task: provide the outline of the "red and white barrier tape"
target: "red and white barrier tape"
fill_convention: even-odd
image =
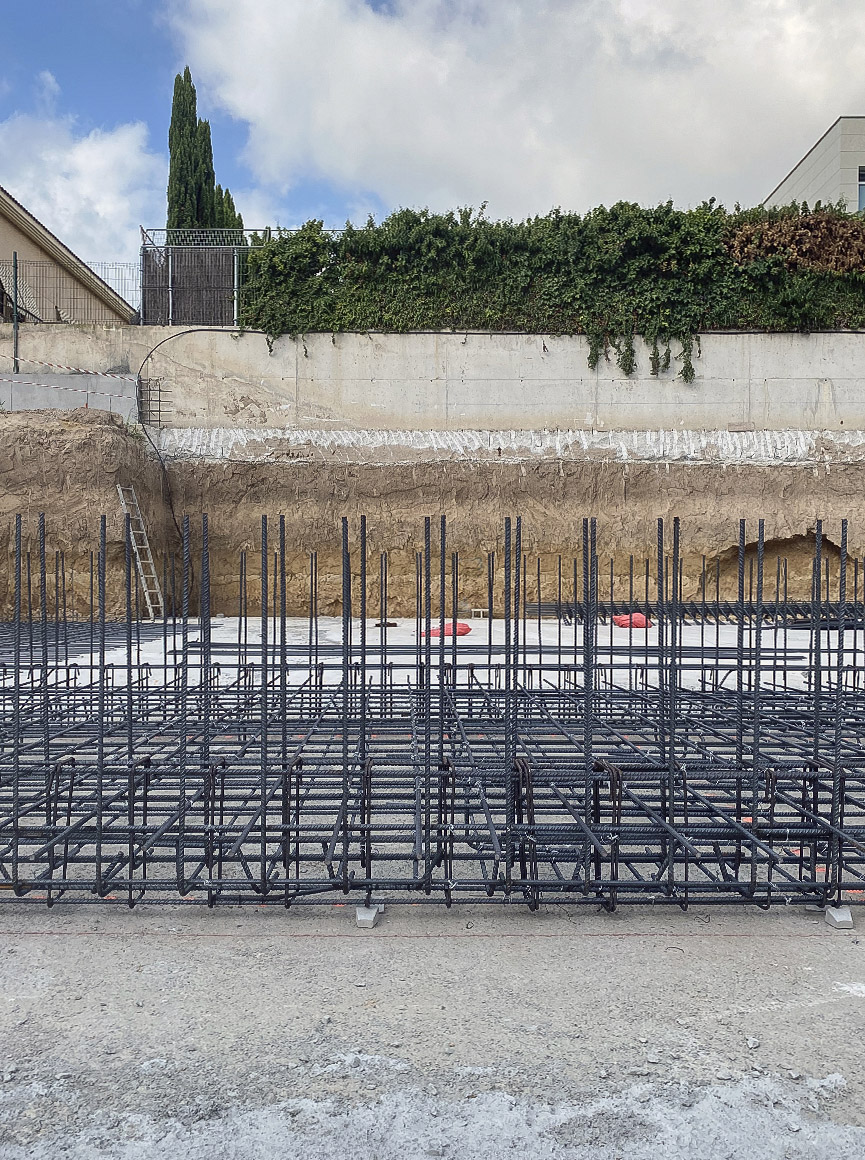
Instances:
[[[95,391],[82,387],[62,386],[52,383],[42,383],[0,376],[0,382],[23,386],[38,387],[80,393],[87,395],[96,394],[108,398],[124,399],[128,401],[134,401],[134,395],[123,395],[101,390]],[[121,376],[111,376],[120,378]]]
[[[115,374],[107,372],[101,372],[90,369],[67,366],[63,364],[57,364],[18,356],[18,361],[32,365],[40,366],[76,373],[133,382],[137,381],[137,376]],[[12,360],[13,356],[4,353],[0,356]],[[10,381],[5,379],[1,381]]]

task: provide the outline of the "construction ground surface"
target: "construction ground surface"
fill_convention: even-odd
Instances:
[[[831,930],[820,913],[799,909],[624,909],[613,914],[569,908],[389,906],[374,931],[356,929],[354,907],[256,908],[140,907],[130,914],[115,903],[52,909],[22,903],[0,909],[0,1155],[6,1160],[183,1157],[187,1160],[342,1157],[538,1157],[607,1160],[714,1160],[724,1158],[859,1160],[865,1153],[865,943],[859,930]]]

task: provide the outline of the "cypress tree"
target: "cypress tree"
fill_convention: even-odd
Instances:
[[[196,158],[198,129],[197,125],[196,94],[189,68],[185,67],[184,74],[175,77],[171,120],[169,130],[169,150],[170,160],[167,196],[168,200],[167,229],[194,228],[197,224],[197,213],[198,197],[196,172],[198,168]]]
[[[199,119],[196,129],[196,206],[197,220],[195,224],[200,228],[212,228],[215,224],[215,176],[212,151],[211,135],[209,121]]]
[[[169,130],[169,149],[170,159],[167,197],[168,203],[167,230],[222,228],[243,229],[242,217],[236,210],[230,191],[216,184],[209,121],[198,119],[196,92],[188,65],[182,74],[175,77],[171,120]]]
[[[227,187],[224,192],[223,201],[223,215],[226,228],[238,230],[244,230],[242,215],[237,211],[231,193]]]
[[[232,196],[228,188],[223,189],[218,183],[215,188],[215,214],[214,225],[218,228],[223,228],[229,230],[243,230],[242,216],[237,212]]]

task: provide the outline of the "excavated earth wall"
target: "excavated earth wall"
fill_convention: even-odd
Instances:
[[[237,613],[241,550],[246,550],[250,612],[258,609],[262,514],[286,519],[289,613],[308,611],[309,552],[318,552],[320,611],[334,614],[340,607],[340,517],[349,516],[355,554],[359,516],[366,514],[369,532],[369,597],[377,601],[380,551],[388,550],[390,612],[409,616],[415,609],[415,553],[422,547],[424,516],[447,515],[449,550],[459,550],[461,611],[486,604],[486,552],[501,549],[504,516],[523,516],[523,550],[542,559],[542,598],[555,599],[560,554],[568,592],[584,517],[597,517],[602,592],[608,591],[609,557],[625,577],[633,554],[638,591],[644,591],[644,559],[657,551],[657,517],[681,517],[685,595],[698,596],[704,556],[711,574],[719,560],[721,594],[734,594],[739,518],[747,518],[749,551],[752,555],[759,516],[765,519],[767,586],[774,586],[776,556],[786,559],[790,594],[808,594],[815,522],[823,518],[829,556],[837,556],[841,518],[850,517],[849,552],[860,559],[865,551],[865,521],[857,520],[865,482],[865,434],[771,433],[700,435],[696,433],[607,435],[474,432],[445,439],[417,434],[283,432],[204,434],[153,432],[160,454],[142,430],[100,411],[0,413],[0,548],[4,564],[0,578],[0,611],[7,617],[12,609],[15,513],[23,516],[23,546],[38,567],[38,512],[46,512],[46,554],[53,578],[55,553],[63,552],[68,607],[85,616],[89,600],[90,552],[98,545],[100,516],[106,514],[108,615],[121,614],[124,604],[124,532],[116,485],[135,483],[159,569],[179,550],[178,522],[190,514],[194,555],[200,551],[201,513],[209,514],[213,611],[229,615]],[[272,571],[278,526],[270,523],[268,568]],[[536,598],[532,563],[528,597]],[[53,611],[53,579],[48,586],[48,607]]]

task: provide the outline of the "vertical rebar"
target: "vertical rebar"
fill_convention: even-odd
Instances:
[[[96,730],[97,744],[96,762],[97,768],[96,803],[95,892],[99,898],[103,896],[102,869],[102,856],[104,801],[106,711],[106,571],[107,567],[106,518],[103,514],[100,519],[100,529],[98,561],[98,717]]]
[[[20,787],[21,729],[21,618],[22,590],[22,517],[18,513],[15,518],[15,549],[13,611],[13,691],[12,714],[12,843],[11,873],[13,892],[17,897],[22,893],[19,872]]]
[[[516,659],[511,631],[512,619],[512,574],[514,570],[514,561],[512,555],[512,533],[511,518],[506,516],[504,535],[504,624],[505,640],[504,709],[505,741],[504,750],[505,820],[505,891],[509,894],[511,887],[514,852],[513,846],[514,814],[513,781],[515,750],[510,705],[514,692]],[[517,622],[518,610],[514,608],[513,621]],[[519,554],[516,558],[516,570],[519,570]]]
[[[593,749],[594,709],[593,693],[594,689],[594,668],[595,602],[593,598],[594,569],[594,556],[591,534],[594,530],[594,522],[583,518],[582,533],[583,612],[582,621],[583,735],[583,755],[584,777],[583,792],[584,824],[588,830],[594,822],[593,811],[594,761]],[[592,845],[583,840],[583,890],[588,892],[591,863]]]
[[[268,545],[268,518],[265,513],[261,518],[261,594],[260,654],[261,680],[260,708],[259,785],[259,888],[263,898],[267,892],[267,780],[269,732],[268,728],[269,702],[268,694],[269,682],[268,583],[269,550]]]
[[[284,902],[287,907],[290,902],[288,874],[290,846],[290,809],[292,797],[291,770],[288,759],[287,683],[288,679],[287,633],[286,529],[284,513],[279,515],[279,650],[280,764],[282,781],[281,788],[281,829],[280,842],[282,853],[281,862],[285,878],[284,889]],[[310,633],[307,674],[307,681],[311,687],[312,680],[311,635]],[[312,715],[312,690],[310,686],[310,717]],[[310,589],[310,604],[312,594]]]
[[[181,629],[180,684],[180,734],[178,750],[179,778],[178,811],[178,833],[176,849],[177,887],[181,896],[187,892],[185,872],[185,850],[187,794],[188,744],[189,641],[189,623],[191,568],[190,524],[188,515],[184,515],[182,520],[181,537]]]
[[[351,652],[351,566],[348,535],[348,520],[343,516],[342,521],[342,721],[341,725],[342,759],[341,813],[342,825],[342,854],[341,867],[343,892],[347,894],[349,889],[349,874],[348,869],[349,851],[349,746],[350,680]]]
[[[431,594],[431,517],[425,517],[424,532],[423,573],[424,661],[423,665],[424,679],[423,715],[424,719],[424,739],[423,820],[424,890],[426,894],[431,894],[432,855],[431,842],[431,813],[432,713],[432,678],[431,673],[432,651],[431,643],[432,621]]]
[[[40,691],[42,750],[42,758],[44,765],[44,774],[46,782],[50,774],[49,687],[47,585],[45,514],[40,512],[38,519],[39,577],[41,663],[40,668]]]
[[[445,561],[446,543],[446,518],[443,514],[440,518],[439,551],[439,608],[437,704],[438,740],[438,766],[441,770],[444,759],[444,699],[445,659],[446,579],[446,565]]]
[[[666,768],[668,760],[666,737],[667,722],[666,707],[667,674],[666,667],[666,641],[668,630],[666,609],[665,605],[666,587],[664,538],[664,521],[661,517],[657,521],[657,634],[658,646],[657,671],[658,693],[658,736],[659,756],[662,767]]]
[[[367,554],[367,531],[365,514],[360,516],[360,590],[359,595],[360,609],[359,638],[360,658],[359,703],[358,707],[359,727],[358,761],[361,768],[365,766],[367,755],[366,689],[367,679]]]
[[[201,665],[202,707],[203,713],[201,746],[199,766],[203,776],[209,771],[210,760],[211,713],[212,707],[212,666],[210,564],[208,516],[205,512],[202,516],[201,534],[202,536],[201,555],[200,613]]]
[[[125,606],[126,682],[125,693],[127,792],[127,856],[129,880],[127,902],[130,910],[134,904],[132,880],[135,861],[135,751],[134,742],[135,736],[133,698],[133,666],[132,643],[133,612],[132,605],[132,545],[131,516],[127,513],[124,519],[124,560]]]
[[[830,823],[833,829],[830,847],[830,861],[832,868],[832,889],[834,900],[839,902],[843,873],[843,845],[838,833],[843,821],[843,806],[845,799],[845,770],[842,758],[842,735],[845,717],[844,667],[845,661],[845,626],[847,618],[847,572],[848,528],[847,519],[842,519],[841,524],[841,535],[839,569],[838,623],[836,661],[836,677],[832,758],[832,789]]]
[[[678,644],[680,628],[680,522],[678,517],[673,518],[673,540],[671,564],[671,585],[669,613],[668,739],[667,800],[667,821],[675,829],[677,825],[676,792],[677,786],[676,731],[678,703],[677,699],[679,676]],[[675,871],[677,845],[673,843],[668,868],[668,887],[672,895],[676,888]],[[683,854],[687,861],[687,851],[682,847]]]
[[[758,520],[756,602],[753,612],[753,654],[751,664],[753,696],[752,710],[753,726],[751,745],[751,811],[752,824],[756,823],[758,812],[759,783],[761,776],[761,709],[763,605],[764,579],[765,525],[763,519]],[[757,860],[760,853],[755,841],[751,847],[751,890],[755,893],[757,886]],[[767,891],[771,892],[771,864],[768,871]]]

